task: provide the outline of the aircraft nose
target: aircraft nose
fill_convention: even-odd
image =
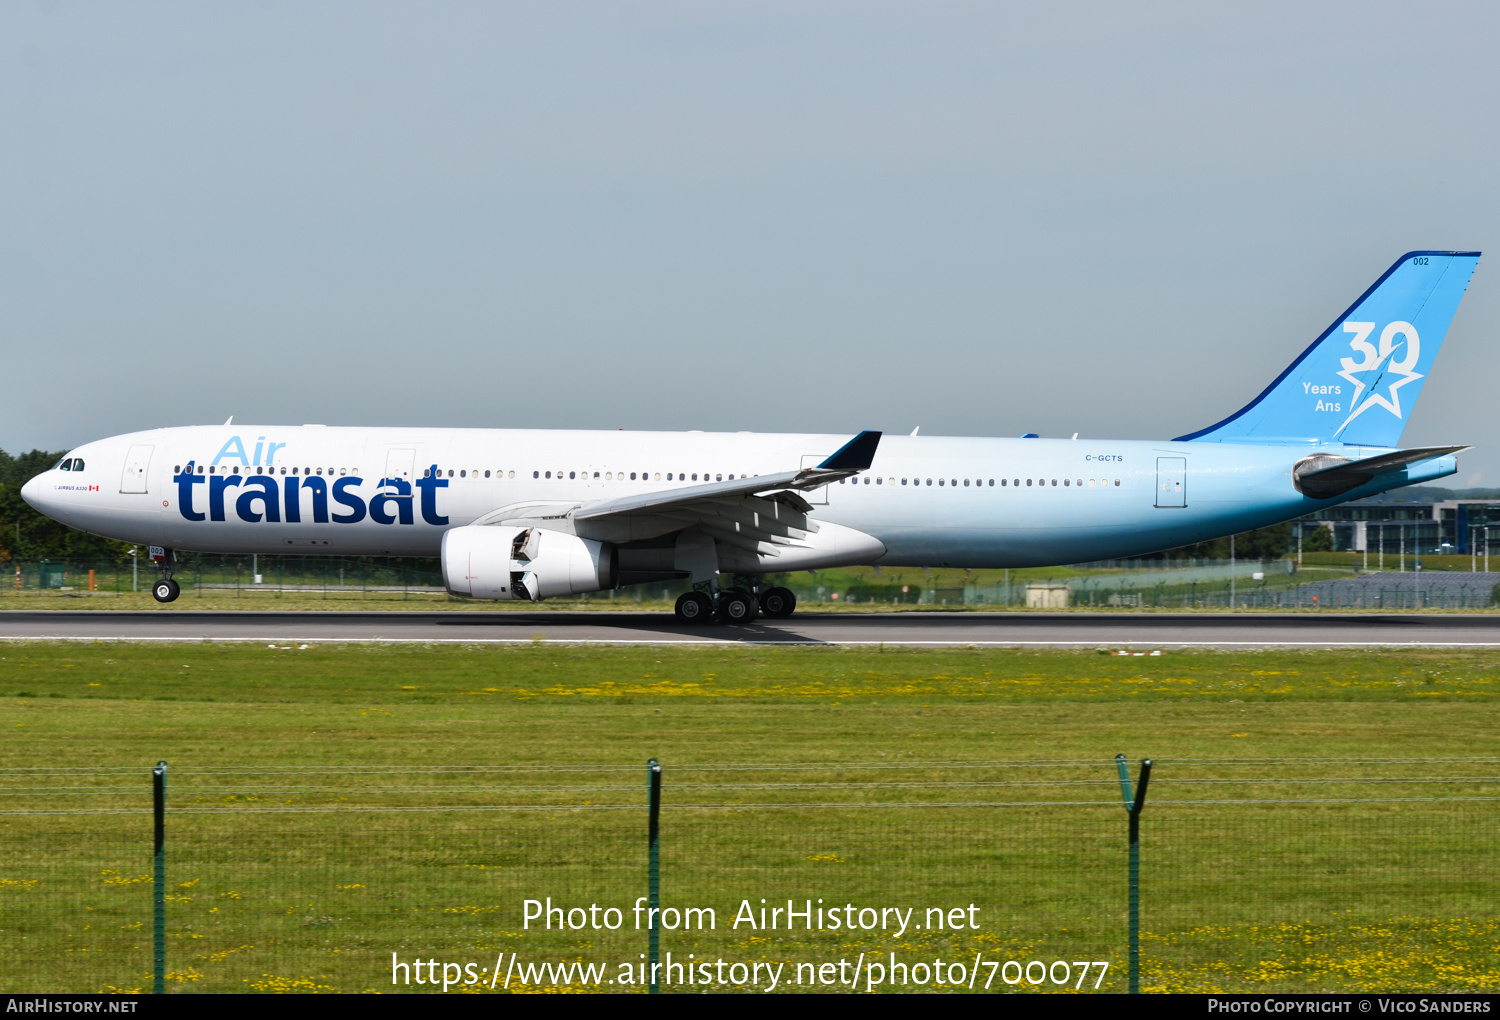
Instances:
[[[24,484],[21,490],[21,496],[26,503],[38,511],[45,513],[42,498],[44,486],[41,475],[34,477]]]

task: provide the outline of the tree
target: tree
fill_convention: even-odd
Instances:
[[[1304,523],[1302,527],[1302,551],[1307,552],[1325,552],[1334,551],[1335,546],[1333,529],[1317,525],[1311,526]]]

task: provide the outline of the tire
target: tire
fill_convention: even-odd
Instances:
[[[170,579],[165,579],[154,583],[152,590],[153,597],[160,603],[170,603],[178,597],[180,590],[178,585]]]
[[[785,619],[792,615],[796,606],[796,597],[789,589],[782,587],[773,587],[761,593],[760,598],[760,609],[768,618],[777,619]]]
[[[697,625],[709,623],[713,616],[713,606],[710,598],[701,592],[693,591],[681,595],[675,604],[675,614],[680,622]]]
[[[748,624],[754,620],[756,613],[756,606],[754,598],[736,589],[721,593],[718,609],[718,615],[721,621],[727,624]]]

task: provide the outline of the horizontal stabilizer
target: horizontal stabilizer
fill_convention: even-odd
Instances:
[[[1404,449],[1358,460],[1325,454],[1307,457],[1293,471],[1294,482],[1299,492],[1316,499],[1333,498],[1366,484],[1380,476],[1411,464],[1459,452],[1470,448],[1465,446]]]

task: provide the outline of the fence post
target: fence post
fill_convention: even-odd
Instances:
[[[648,760],[648,894],[650,994],[658,994],[660,865],[659,852],[659,820],[661,777],[661,766],[656,758]]]
[[[165,970],[165,792],[167,765],[166,761],[160,761],[153,771],[154,838],[154,872],[153,879],[154,901],[154,953],[153,970],[154,974],[153,993],[164,994]]]
[[[1128,767],[1124,753],[1115,756],[1125,808],[1129,813],[1128,844],[1129,848],[1128,913],[1128,936],[1129,940],[1128,961],[1129,994],[1138,994],[1140,990],[1139,975],[1139,818],[1144,805],[1153,761],[1149,759],[1142,760],[1139,784],[1132,796]]]

